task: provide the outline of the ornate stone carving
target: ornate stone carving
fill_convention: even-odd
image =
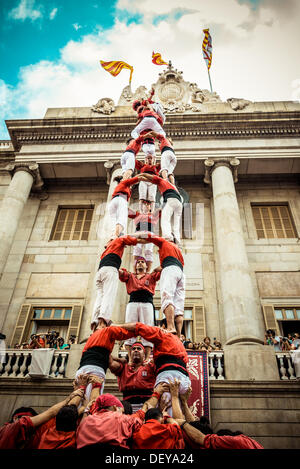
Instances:
[[[222,102],[219,96],[216,92],[210,92],[209,90],[205,89],[199,89],[197,84],[195,83],[191,83],[190,85],[191,95],[191,99],[192,103],[209,103]]]
[[[243,109],[250,104],[251,104],[251,101],[239,98],[230,98],[226,100],[229,103],[231,107],[234,111]]]
[[[90,109],[93,111],[99,113],[107,114],[108,115],[115,111],[115,104],[112,98],[102,98]]]

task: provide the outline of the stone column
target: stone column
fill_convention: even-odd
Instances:
[[[35,163],[14,163],[9,165],[2,169],[4,169],[12,174],[12,178],[0,207],[0,277],[1,277],[17,230],[21,215],[35,181],[39,190],[42,187],[43,183],[40,176],[38,165]]]
[[[240,162],[235,158],[226,160],[205,160],[206,173],[204,181],[212,183],[215,222],[217,251],[219,260],[219,271],[221,290],[221,297],[224,320],[224,329],[226,341],[226,345],[235,344],[263,344],[264,329],[262,317],[251,277],[247,254],[234,184],[237,180],[237,168]]]

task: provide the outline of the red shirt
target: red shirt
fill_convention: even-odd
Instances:
[[[147,109],[138,114],[139,119],[143,119],[145,117],[155,117],[158,122],[161,126],[163,125],[163,121],[161,117],[153,110]]]
[[[184,260],[182,254],[180,250],[175,243],[170,242],[161,237],[150,235],[148,235],[148,240],[158,246],[159,250],[160,263],[162,265],[165,258],[170,256],[175,258],[179,260],[183,267],[184,265]]]
[[[134,220],[134,222],[137,228],[138,228],[137,231],[154,231],[154,228],[158,223],[161,216],[161,211],[159,210],[152,214],[153,213],[141,213],[138,211],[134,212],[130,208],[128,212],[128,217]]]
[[[52,418],[49,423],[41,435],[38,443],[36,449],[66,449],[64,448],[75,449],[76,447],[76,431],[65,432],[56,430],[56,418]]]
[[[225,436],[219,436],[215,434],[210,434],[205,436],[203,445],[205,449],[264,449],[263,446],[251,438],[243,434],[235,436],[223,435]]]
[[[87,350],[93,347],[102,347],[112,352],[114,346],[115,340],[125,340],[135,336],[134,333],[128,331],[118,326],[112,326],[96,330],[88,339],[86,343],[82,352],[83,354]]]
[[[81,421],[77,431],[77,449],[90,445],[99,443],[122,447],[123,448],[129,448],[128,440],[134,432],[138,431],[142,424],[145,415],[144,411],[140,410],[134,414],[130,415],[122,414],[118,412],[106,410],[103,409],[91,415],[89,415]]]
[[[35,429],[32,422],[31,418],[28,416],[24,416],[14,422],[6,424],[0,428],[0,449],[22,449],[29,438],[31,438],[33,434]]]
[[[155,293],[156,282],[160,279],[161,272],[152,272],[151,274],[145,273],[141,278],[137,278],[136,274],[129,272],[125,269],[122,268],[119,272],[119,277],[121,281],[126,283],[127,293],[130,294],[134,291],[143,290],[148,290],[153,296]]]
[[[139,389],[153,390],[156,378],[155,367],[154,363],[150,362],[145,365],[142,365],[136,369],[132,366],[128,365],[128,363],[124,364],[120,363],[120,367],[115,373],[118,378],[118,382],[119,390],[122,392],[126,391],[137,390],[137,394],[131,394],[130,397],[140,396]]]
[[[122,258],[125,246],[128,245],[136,245],[137,243],[137,239],[138,238],[127,235],[129,236],[123,236],[115,239],[108,243],[106,248],[103,252],[101,256],[102,260],[106,255],[111,254],[116,254],[121,258]]]
[[[160,151],[162,152],[165,147],[171,148],[173,151],[173,146],[169,140],[169,139],[165,137],[162,135],[158,135],[158,137],[157,137],[160,142]]]
[[[148,173],[158,175],[160,170],[160,164],[150,165],[151,164],[146,164],[143,162],[136,160],[135,164],[135,168],[142,173]]]
[[[168,190],[173,190],[179,193],[179,192],[176,187],[167,180],[164,179],[158,176],[154,176],[152,180],[152,181],[153,184],[157,184],[159,190],[161,194]]]
[[[182,361],[187,364],[188,362],[188,357],[187,352],[181,341],[178,336],[170,333],[166,333],[162,331],[159,327],[151,326],[146,325],[141,323],[136,323],[135,332],[134,336],[140,335],[147,340],[154,344],[153,351],[153,356],[154,362],[163,355],[171,355],[175,356]],[[160,368],[160,371],[163,371],[163,367],[168,366],[167,364]]]
[[[125,152],[128,151],[133,151],[135,155],[140,151],[143,141],[143,136],[139,136],[137,139],[133,140],[131,140],[127,147],[126,146]]]
[[[182,432],[179,425],[175,424],[163,424],[159,422],[155,419],[151,419],[144,423],[141,427],[133,436],[133,442],[132,449],[184,449],[185,447]]]
[[[130,199],[132,191],[131,190],[131,185],[135,184],[140,180],[136,177],[132,178],[131,178],[123,180],[117,185],[112,195],[112,198],[121,193],[127,194],[126,195],[128,200]]]

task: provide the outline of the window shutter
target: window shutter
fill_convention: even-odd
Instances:
[[[77,344],[79,338],[79,334],[82,317],[83,310],[83,306],[81,305],[74,305],[72,309],[72,313],[69,325],[69,327],[66,339],[67,340],[69,339],[70,335],[72,335],[76,336],[76,342]]]
[[[23,304],[20,309],[18,317],[13,335],[10,344],[13,348],[15,344],[23,342],[26,337],[30,325],[29,321],[29,317],[31,313],[31,305],[27,304]]]
[[[197,342],[201,342],[206,335],[206,326],[205,315],[204,306],[195,306],[194,309],[195,313],[194,322],[195,323],[194,330],[195,341]]]
[[[192,227],[193,229],[192,210],[192,204],[190,203],[184,203],[183,206],[183,215],[182,213],[183,219],[183,238],[186,239],[192,239],[193,232]]]
[[[262,306],[263,310],[264,319],[266,327],[266,330],[270,329],[274,330],[278,335],[279,333],[278,322],[277,322],[275,314],[273,305],[264,305]]]

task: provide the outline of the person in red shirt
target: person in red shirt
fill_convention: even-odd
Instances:
[[[147,411],[145,415],[145,422],[138,431],[133,434],[133,440],[132,449],[184,449],[185,445],[181,429],[177,422],[166,413],[157,408],[152,408]]]
[[[114,181],[118,182],[118,183],[113,192],[111,202],[110,200],[108,208],[111,219],[112,233],[112,239],[126,233],[127,228],[128,208],[128,204],[132,194],[131,186],[138,183],[142,179],[142,175],[137,176],[132,178],[124,179],[118,176],[114,178]]]
[[[126,359],[113,358],[111,355],[109,367],[111,372],[117,376],[119,391],[123,393],[123,401],[126,401],[130,403],[134,412],[142,408],[144,403],[152,394],[156,378],[155,367],[153,361],[145,362],[145,349],[142,343],[136,342],[131,345],[129,353],[130,360],[128,363]]]
[[[157,185],[153,184],[149,181],[144,178],[143,177],[139,183],[139,191],[140,211],[141,209],[141,205],[143,201],[150,201],[151,211],[153,212],[155,208],[155,202],[157,189]],[[155,163],[155,157],[149,154],[145,156],[144,162],[136,160],[135,168],[139,171],[141,175],[150,174],[158,176],[160,169],[160,165]]]
[[[0,449],[20,449],[31,448],[31,441],[38,427],[44,424],[56,416],[60,409],[69,404],[71,404],[73,399],[79,396],[81,400],[84,391],[80,390],[76,390],[70,394],[67,398],[57,404],[56,404],[40,414],[38,414],[31,408],[27,409],[21,408],[15,411],[11,421],[0,428]]]
[[[162,108],[159,103],[156,103],[149,99],[142,101],[134,101],[133,105],[133,109],[138,113],[138,122],[136,126],[131,133],[131,136],[136,139],[143,131],[148,130],[148,131],[153,130],[159,134],[166,135],[162,127],[165,121],[165,116]]]
[[[128,211],[128,217],[134,220],[134,223],[136,227],[136,233],[140,231],[142,232],[146,231],[154,234],[158,234],[159,226],[159,220],[161,216],[161,210],[159,209],[152,213],[151,203],[143,200],[141,203],[141,212],[130,209]],[[147,264],[147,272],[150,272],[152,266],[153,258],[153,244],[148,242],[145,246],[142,244],[137,244],[133,249],[133,254],[135,262],[139,258],[144,256]]]
[[[174,242],[170,242],[161,237],[151,235],[150,233],[141,233],[139,234],[144,236],[137,239],[139,243],[145,243],[150,242],[155,244],[159,249],[160,264],[162,269],[160,279],[161,307],[166,319],[166,327],[169,332],[177,332],[178,337],[180,337],[183,324],[185,293],[185,276],[183,272],[184,260],[180,249]]]
[[[163,179],[169,180],[171,184],[175,185],[174,171],[176,166],[177,162],[176,156],[174,150],[173,143],[170,137],[166,137],[153,131],[152,131],[144,135],[145,140],[149,138],[153,137],[158,139],[160,143],[161,161],[161,168],[160,172]]]
[[[154,325],[154,312],[153,297],[155,293],[156,284],[160,278],[160,267],[151,273],[146,273],[147,267],[146,261],[143,257],[139,257],[135,263],[135,273],[128,272],[126,269],[119,269],[119,279],[126,284],[127,292],[130,296],[129,302],[126,307],[125,322],[141,322],[150,325]],[[146,360],[148,360],[151,352],[152,343],[143,339],[142,342],[146,350]],[[128,350],[137,338],[133,338],[125,341],[125,346]]]
[[[137,336],[139,335],[153,343],[153,359],[156,369],[156,378],[155,387],[159,384],[167,385],[169,388],[169,381],[177,380],[179,384],[179,394],[185,394],[191,386],[191,381],[187,369],[188,357],[187,352],[181,341],[176,334],[173,334],[159,327],[146,325],[141,323],[127,323],[119,326]]]
[[[154,184],[156,184],[159,190],[163,197],[164,205],[162,211],[161,221],[162,237],[169,241],[174,241],[180,246],[181,241],[180,228],[181,219],[182,213],[182,199],[179,192],[176,187],[167,180],[155,175],[144,173],[142,178],[145,178]],[[170,222],[173,216],[173,223]]]
[[[152,396],[144,403],[143,408],[131,415],[124,414],[124,408],[121,402],[114,396],[110,394],[105,394],[98,397],[96,401],[84,415],[78,428],[77,433],[77,449],[83,449],[90,450],[91,448],[108,449],[118,447],[118,449],[129,449],[129,441],[135,431],[137,431],[142,425],[146,411],[148,407],[156,406],[159,399],[164,390],[162,385],[156,388]]]
[[[211,433],[213,434],[206,434],[202,433],[199,429],[191,425],[187,422],[183,420],[177,420],[177,421],[184,432],[187,434],[188,438],[198,445],[198,448],[211,449],[264,449],[262,445],[255,440],[237,431],[238,434],[234,434],[230,431],[221,431],[222,435]]]
[[[113,349],[116,340],[125,340],[133,337],[133,333],[116,326],[112,327],[102,323],[98,325],[96,330],[89,337],[83,349],[79,367],[75,375],[75,384],[81,375],[92,375],[99,378],[99,386],[102,393],[104,388],[106,372],[109,365],[110,355]],[[86,397],[89,398],[94,385],[88,384],[85,393]]]
[[[142,144],[144,140],[143,135],[140,135],[136,140],[131,137],[127,140],[127,146],[121,157],[121,163],[123,180],[127,179],[131,177],[134,171],[135,167],[135,162],[137,154],[141,150]]]
[[[123,236],[109,241],[105,247],[105,249],[102,253],[98,271],[95,278],[97,290],[97,294],[93,309],[91,324],[91,329],[95,330],[99,322],[110,325],[111,321],[111,317],[117,292],[118,284],[119,270],[125,246],[137,244],[137,238],[130,236]]]

